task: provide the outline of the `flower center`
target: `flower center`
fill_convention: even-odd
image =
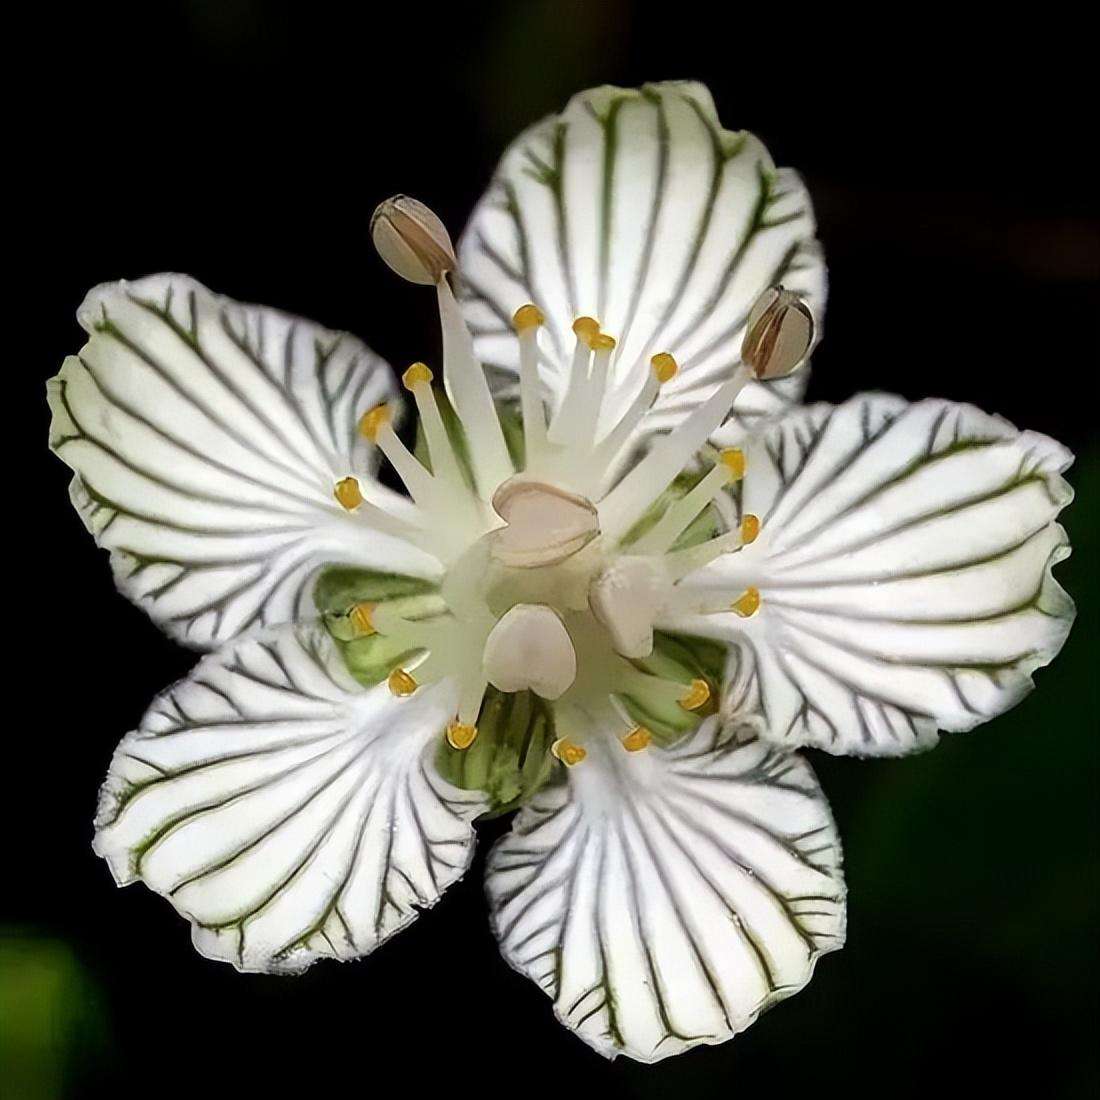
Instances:
[[[724,518],[699,534],[700,518],[745,471],[740,450],[722,451],[710,469],[673,484],[698,457],[752,373],[741,366],[698,408],[619,476],[635,444],[642,419],[678,367],[671,353],[654,355],[645,371],[614,363],[616,341],[587,316],[573,322],[576,342],[565,390],[550,400],[537,337],[544,318],[533,304],[520,308],[513,318],[519,344],[522,445],[510,448],[470,336],[446,278],[436,282],[443,331],[445,397],[433,387],[434,373],[420,362],[405,371],[402,382],[416,402],[426,454],[417,458],[396,434],[388,406],[364,413],[359,429],[387,458],[410,492],[416,516],[401,533],[439,559],[445,569],[438,595],[410,601],[397,599],[360,608],[357,632],[382,635],[392,662],[387,681],[395,695],[409,695],[425,684],[448,679],[456,688],[456,706],[447,741],[459,750],[472,744],[486,690],[531,692],[553,702],[558,758],[571,765],[583,759],[587,731],[619,724],[624,749],[639,752],[653,736],[636,714],[694,712],[708,703],[714,684],[679,663],[658,660],[653,648],[663,615],[686,610],[678,585],[684,576],[755,539],[760,523],[748,515],[735,530]],[[760,596],[753,590],[716,593],[688,612],[752,615]],[[368,507],[351,478],[333,488],[338,502],[349,510]]]

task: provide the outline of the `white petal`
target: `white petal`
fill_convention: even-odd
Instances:
[[[330,640],[319,627],[285,627],[236,643],[202,660],[192,675],[155,699],[138,730],[127,735],[117,750],[100,796],[95,851],[107,860],[120,886],[141,879],[192,921],[195,946],[201,953],[248,971],[297,971],[321,957],[348,959],[366,954],[409,922],[463,874],[473,855],[471,820],[487,808],[482,796],[453,787],[438,777],[431,759],[456,706],[455,691],[445,682],[399,700],[383,685],[366,691],[351,680]]]
[[[271,310],[220,299],[186,276],[156,275],[131,283],[104,284],[91,292],[77,315],[91,339],[50,384],[51,446],[74,471],[71,498],[98,543],[109,550],[118,586],[170,634],[189,645],[207,649],[246,631],[312,614],[311,589],[318,568],[331,562],[428,577],[439,569],[435,560],[398,537],[408,526],[410,504],[372,481],[373,456],[357,432],[357,417],[366,409],[395,397],[388,367],[355,338]],[[352,515],[332,495],[337,480],[356,475],[368,503]]]
[[[827,805],[808,766],[794,755],[778,753],[758,741],[714,746],[714,719],[673,749],[627,753],[612,739],[586,743],[590,755],[520,812],[509,835],[495,846],[489,860],[487,884],[494,927],[508,963],[537,982],[553,1000],[557,1017],[600,1053],[652,1062],[699,1044],[719,1043],[748,1026],[765,1007],[803,987],[819,955],[843,945],[844,911],[839,842]]]
[[[935,744],[938,729],[965,730],[1013,706],[1032,686],[1031,673],[1051,660],[1063,644],[1073,617],[1073,603],[1051,575],[1051,567],[1069,554],[1066,535],[1054,519],[1073,495],[1060,473],[1072,462],[1070,452],[1054,441],[968,407],[934,399],[910,405],[900,398],[869,394],[837,407],[817,405],[790,415],[749,441],[741,507],[764,521],[759,539],[737,554],[726,556],[683,582],[696,588],[760,589],[761,609],[748,620],[729,614],[670,618],[667,627],[740,641],[755,665],[765,735],[787,745],[813,745],[839,754],[896,755]]]
[[[751,133],[723,131],[708,91],[699,84],[662,83],[635,90],[600,87],[575,96],[562,115],[548,118],[527,131],[509,148],[459,244],[459,260],[476,350],[485,363],[506,372],[497,378],[499,394],[514,395],[519,349],[509,320],[517,306],[532,300],[543,310],[547,324],[541,338],[543,378],[555,407],[563,395],[573,344],[571,322],[579,315],[593,315],[618,342],[612,366],[612,395],[604,406],[603,425],[615,420],[643,384],[652,354],[669,351],[680,361],[680,373],[663,388],[644,428],[668,429],[711,393],[740,361],[740,345],[748,312],[761,291],[779,282],[803,295],[821,328],[827,282],[809,197],[795,172],[775,168],[767,151]],[[749,385],[739,398],[734,413],[747,418],[776,413],[801,395],[806,370],[778,383]]]

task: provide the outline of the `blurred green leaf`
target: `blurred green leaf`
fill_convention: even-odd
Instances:
[[[78,1068],[85,1077],[89,1064],[102,1057],[108,1046],[108,1033],[98,989],[67,944],[17,929],[0,928],[0,1079],[3,1083],[3,1094],[19,1100],[53,1100],[66,1094],[70,1079]]]

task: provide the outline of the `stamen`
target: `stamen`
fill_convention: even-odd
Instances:
[[[392,411],[387,404],[381,404],[369,410],[361,416],[358,425],[360,433],[370,442],[376,444],[380,429],[392,421]]]
[[[669,506],[656,524],[633,545],[632,551],[641,554],[663,554],[674,544],[676,540],[696,518],[724,489],[731,479],[731,468],[724,462],[720,461],[687,493]]]
[[[479,733],[476,725],[466,724],[453,720],[446,728],[446,740],[451,747],[460,751],[468,749],[473,743]]]
[[[334,495],[338,502],[349,512],[353,511],[361,505],[364,500],[358,480],[353,476],[348,476],[337,482],[334,487]]]
[[[396,668],[388,675],[387,682],[389,689],[394,696],[402,698],[412,695],[417,689],[419,685],[412,675],[400,668]]]
[[[667,679],[662,676],[642,671],[631,663],[624,661],[618,664],[611,673],[611,688],[617,694],[629,695],[641,700],[645,700],[657,707],[681,702],[685,695],[685,685],[677,680]]]
[[[591,340],[599,334],[599,323],[590,317],[579,317],[572,326],[577,338],[565,393],[549,427],[548,438],[553,442],[562,446],[574,446],[577,440],[576,426],[578,418],[582,417],[589,383],[589,361],[592,354]]]
[[[706,402],[687,417],[670,433],[655,443],[649,452],[600,504],[601,528],[610,541],[623,536],[668,485],[723,421],[740,391],[752,378],[751,372],[743,365],[738,367],[731,378],[717,389]]]
[[[733,603],[730,608],[740,616],[745,618],[753,616],[758,611],[761,604],[761,597],[759,591],[756,587],[750,587]]]
[[[729,469],[732,481],[737,481],[743,479],[746,471],[746,460],[743,451],[738,448],[727,448],[719,452],[719,461]]]
[[[417,386],[424,384],[430,385],[434,377],[433,372],[423,362],[415,362],[402,374],[402,381],[407,391],[415,393]]]
[[[411,365],[401,377],[405,386],[413,395],[427,443],[432,469],[432,474],[465,496],[467,491],[453,446],[442,419],[431,383],[434,378],[433,372],[424,363],[418,362]]]
[[[418,596],[405,599],[400,598],[373,605],[370,615],[371,624],[375,633],[383,635],[410,650],[419,649],[434,651],[440,642],[444,629],[451,627],[454,621],[452,616],[447,615],[447,605],[440,596]],[[417,617],[407,618],[402,611],[412,611]],[[418,675],[424,666],[417,666]]]
[[[348,618],[358,637],[365,637],[375,634],[376,630],[373,624],[372,615],[376,605],[369,602],[359,602],[354,605],[349,614]]]
[[[591,339],[599,333],[600,327],[597,320],[589,316],[580,316],[574,322],[572,326],[572,330],[579,340],[590,344]]]
[[[546,422],[537,365],[538,355],[537,332],[544,322],[543,314],[532,304],[527,304],[518,308],[513,317],[513,323],[518,333],[520,356],[521,408],[524,431],[527,470],[538,469],[546,449]]]
[[[672,379],[677,373],[679,368],[676,360],[671,354],[665,352],[654,355],[651,359],[651,367],[658,384],[663,385]]]
[[[590,451],[593,445],[605,394],[610,365],[610,359],[616,345],[615,339],[606,333],[598,332],[589,338],[588,343],[594,354],[592,368],[577,417],[577,422],[573,434],[579,449],[584,452]]]
[[[688,690],[678,701],[681,707],[689,711],[694,711],[705,705],[711,697],[711,689],[706,679],[694,678]]]
[[[748,545],[755,541],[759,534],[761,525],[760,519],[755,515],[750,513],[746,513],[741,521],[740,530],[743,545]]]
[[[513,315],[513,323],[518,333],[533,328],[538,328],[544,324],[545,319],[539,308],[530,302],[519,307]]]
[[[442,325],[445,380],[457,414],[467,428],[471,462],[480,491],[486,495],[515,472],[484,371],[474,354],[472,337],[447,281],[444,277],[436,284]]]
[[[398,274],[412,282],[427,285],[435,284],[456,267],[454,249],[447,230],[437,215],[421,202],[404,195],[398,195],[379,204],[372,216],[370,228],[374,243],[382,259]]]
[[[643,726],[637,726],[621,738],[621,745],[630,753],[641,751],[648,747],[652,740],[651,732]]]
[[[708,564],[724,554],[741,549],[743,543],[742,532],[738,529],[723,534],[700,544],[666,554],[663,561],[666,574],[671,581],[677,581]]]
[[[585,759],[587,752],[583,747],[564,737],[553,742],[550,750],[553,756],[569,767],[573,767]]]
[[[771,379],[785,376],[793,371],[803,362],[814,340],[814,322],[810,308],[795,294],[778,285],[766,291],[757,300],[749,314],[741,350],[742,359],[760,379]]]
[[[408,449],[393,430],[391,422],[386,418],[374,428],[374,441],[393,467],[415,502],[421,506],[434,506],[433,511],[438,510],[442,501],[441,487],[433,477]]]
[[[618,422],[598,443],[592,454],[591,467],[598,477],[611,466],[613,461],[628,441],[636,427],[652,406],[663,383],[675,375],[677,370],[676,361],[666,352],[652,357],[651,368],[641,389]]]

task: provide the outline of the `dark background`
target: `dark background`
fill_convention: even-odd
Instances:
[[[6,432],[8,638],[3,905],[0,911],[0,1091],[14,1100],[90,1096],[308,1094],[505,1095],[549,1088],[557,1094],[645,1097],[1017,1095],[1097,1095],[1097,638],[1098,592],[1100,227],[1095,168],[1095,37],[1058,5],[1029,9],[1028,22],[911,5],[841,13],[620,0],[340,7],[211,2],[52,7],[6,16],[7,264]],[[811,985],[732,1042],[649,1067],[603,1061],[555,1023],[545,996],[501,962],[485,918],[478,864],[433,910],[366,962],[320,965],[297,980],[240,975],[193,953],[184,922],[146,889],[117,890],[89,847],[95,794],[115,744],[155,694],[192,663],[113,591],[108,568],[66,502],[67,470],[47,453],[44,381],[83,340],[72,316],[86,289],[99,281],[179,269],[236,298],[275,305],[357,333],[396,364],[436,354],[434,303],[390,275],[373,254],[365,228],[375,202],[399,190],[429,201],[457,232],[510,137],[587,85],[679,77],[707,81],[727,127],[753,129],[781,163],[801,169],[813,194],[832,276],[826,338],[816,358],[811,397],[834,400],[869,387],[971,401],[1071,445],[1078,500],[1065,517],[1076,552],[1057,572],[1080,606],[1067,649],[1016,711],[918,758],[870,763],[813,756],[845,838],[850,904],[849,947],[823,961]]]

